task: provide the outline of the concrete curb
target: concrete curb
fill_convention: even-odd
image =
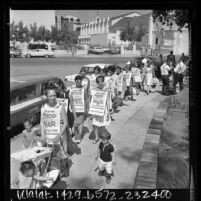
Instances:
[[[161,131],[163,127],[164,118],[167,110],[168,103],[164,100],[159,105],[157,109],[154,114],[149,126],[144,143],[141,159],[138,168],[135,181],[134,184],[134,189],[156,189],[157,187],[157,175],[158,161],[159,147]]]

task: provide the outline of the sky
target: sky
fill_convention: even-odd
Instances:
[[[22,20],[24,25],[29,27],[29,25],[34,23],[35,21],[38,26],[44,25],[47,29],[51,29],[51,25],[55,25],[55,14],[60,15],[65,15],[63,16],[69,15],[73,15],[71,16],[78,17],[81,21],[82,22],[88,22],[95,19],[97,15],[97,10],[47,10],[10,10],[10,22],[15,21],[13,22],[17,23]],[[98,14],[101,18],[112,17],[132,12],[137,12],[143,14],[147,14],[151,12],[151,10],[98,10]]]

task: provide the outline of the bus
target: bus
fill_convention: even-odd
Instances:
[[[29,42],[27,46],[27,50],[23,51],[23,56],[27,58],[34,57],[53,57],[55,56],[55,52],[52,49],[52,45],[48,43],[44,42]]]

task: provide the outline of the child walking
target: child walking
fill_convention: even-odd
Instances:
[[[34,128],[30,119],[25,119],[23,123],[24,123],[24,128],[25,128],[22,133],[23,135],[23,147],[26,149],[34,146],[35,145],[36,147],[37,143],[36,136],[37,130]]]
[[[105,129],[102,133],[101,138],[101,142],[100,142],[98,150],[97,155],[95,158],[96,161],[99,157],[99,162],[98,167],[99,171],[99,175],[105,175],[106,177],[106,183],[109,184],[111,180],[111,177],[113,173],[113,168],[112,166],[116,164],[116,158],[113,145],[108,141],[111,139],[111,135]]]

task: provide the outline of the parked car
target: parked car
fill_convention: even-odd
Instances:
[[[86,76],[90,78],[93,73],[94,75],[94,69],[97,65],[98,66],[102,69],[105,67],[107,67],[111,65],[111,64],[95,63],[94,64],[90,64],[84,65],[85,66],[81,67],[80,72],[83,68],[86,69]],[[69,83],[66,84],[69,85],[69,86],[73,84],[74,82],[75,84],[75,79],[76,75],[80,74],[79,73],[79,71],[77,74],[73,74],[73,75],[66,76],[64,80]]]
[[[47,86],[47,84],[51,81],[58,83],[65,90],[65,86],[63,82],[60,78],[56,77],[42,77],[38,78],[32,79],[28,81],[27,80],[11,81],[10,96],[10,117],[11,133],[11,137],[12,137],[22,131],[23,127],[23,122],[25,118],[31,118],[33,121],[34,126],[40,122],[40,110],[42,106],[42,104],[46,102],[45,90]]]
[[[22,51],[19,49],[14,47],[10,47],[10,56],[11,58],[16,57],[21,57],[22,55]]]
[[[55,52],[53,51],[42,49],[37,49],[33,50],[28,50],[23,52],[23,56],[28,57],[26,58],[35,57],[53,57],[55,56]]]
[[[110,54],[120,54],[120,49],[118,48],[113,47],[109,48],[109,49],[105,51],[105,53]]]
[[[88,50],[88,54],[102,54],[106,53],[107,50],[108,52],[108,48],[96,47],[92,48],[91,48]]]

